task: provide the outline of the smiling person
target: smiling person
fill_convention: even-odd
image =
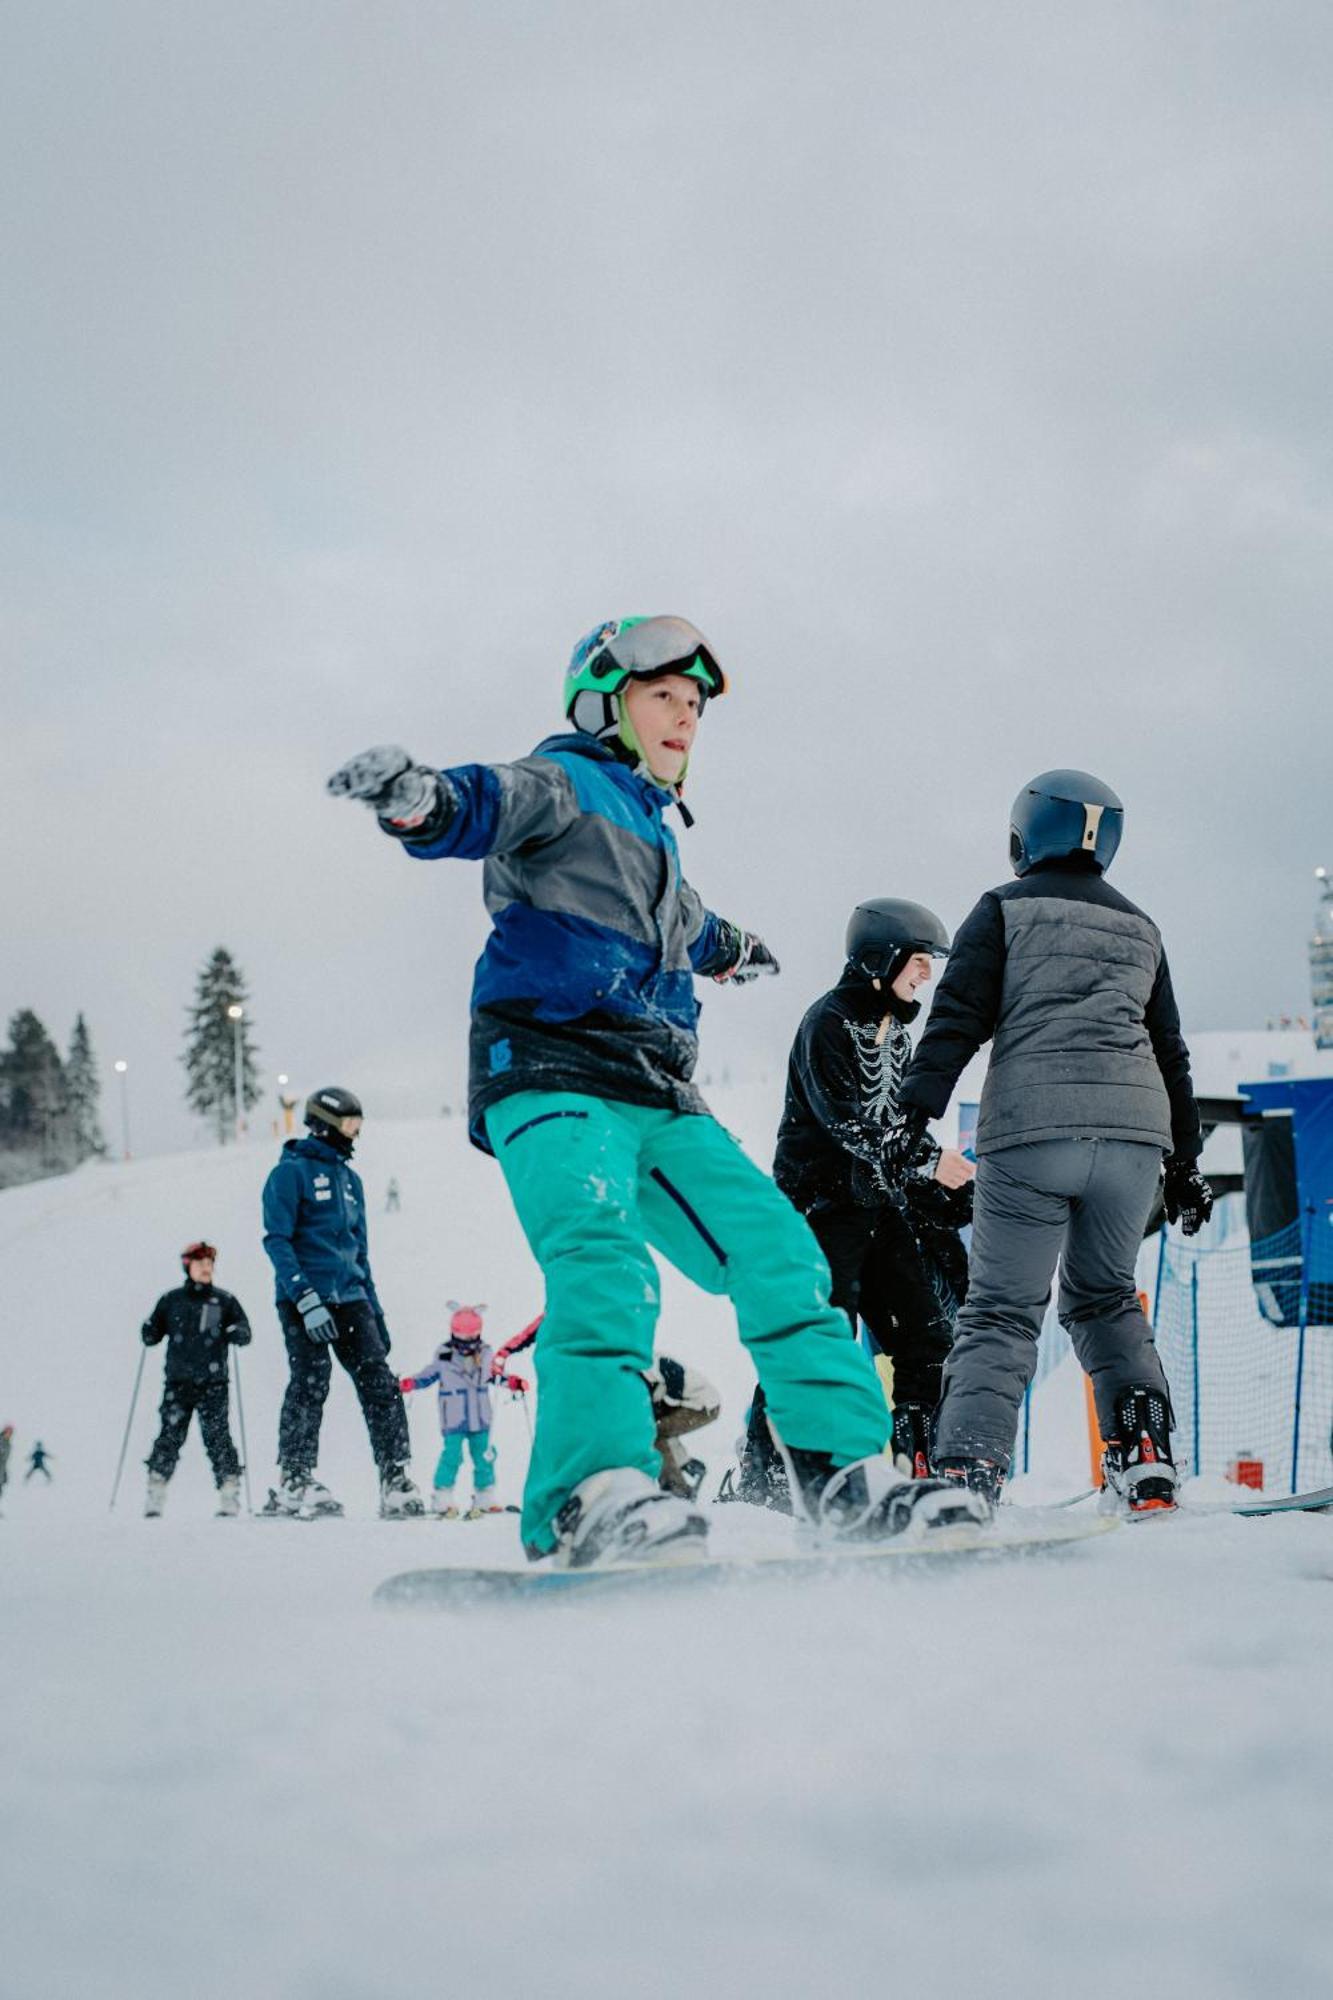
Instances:
[[[546,1283],[546,1313],[535,1346],[541,1389],[521,1526],[527,1553],[573,1567],[625,1559],[692,1560],[703,1554],[707,1519],[692,1500],[662,1491],[649,1380],[660,1289],[650,1244],[709,1292],[729,1294],[781,1437],[800,1506],[832,1534],[891,1534],[933,1514],[883,1456],[889,1421],[873,1369],[828,1296],[828,1268],[806,1223],[710,1114],[692,1080],[697,1053],[695,975],[740,982],[778,967],[759,937],[711,913],[684,879],[667,811],[680,802],[703,711],[727,686],[710,646],[688,620],[656,617],[604,622],[576,646],[564,682],[564,712],[573,727],[514,763],[431,769],[394,747],[367,751],[334,774],[328,789],[371,806],[382,828],[416,859],[485,859],[484,891],[494,928],[475,973],[471,1042],[470,1129],[475,1144],[496,1156]],[[928,1492],[938,1516],[965,1514],[957,1491]]]
[[[933,1149],[901,1184],[888,1182],[883,1171],[883,1144],[898,1120],[898,1091],[912,1053],[908,1027],[920,1011],[919,991],[933,978],[933,958],[947,956],[951,940],[939,917],[918,903],[883,897],[859,904],[847,925],[844,969],[837,985],[814,1002],[801,1021],[792,1048],[774,1167],[774,1180],[808,1220],[830,1266],[833,1303],[866,1327],[876,1347],[892,1364],[894,1458],[916,1478],[929,1474],[930,1419],[940,1396],[942,1366],[952,1344],[953,1319],[966,1287],[966,1257],[956,1232],[970,1220],[973,1165],[954,1149]],[[762,1387],[751,1404],[737,1497],[785,1510],[790,1505],[784,1468],[768,1434]]]

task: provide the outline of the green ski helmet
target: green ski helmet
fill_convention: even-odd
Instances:
[[[706,639],[687,619],[670,616],[647,616],[605,621],[585,636],[575,647],[565,676],[564,712],[574,727],[603,740],[623,739],[620,706],[615,698],[630,678],[653,679],[673,672],[696,681],[701,689],[701,703],[726,691],[727,681]]]

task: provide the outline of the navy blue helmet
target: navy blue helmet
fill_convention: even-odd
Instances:
[[[1039,774],[1020,791],[1011,810],[1010,856],[1015,875],[1024,876],[1041,862],[1086,855],[1099,872],[1105,872],[1117,852],[1122,835],[1124,811],[1122,801],[1110,787],[1089,773],[1070,769],[1058,769]]]

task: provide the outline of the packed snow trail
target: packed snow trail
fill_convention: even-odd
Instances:
[[[119,1510],[105,1512],[146,1309],[174,1276],[179,1245],[207,1229],[256,1329],[243,1361],[253,1485],[261,1498],[285,1371],[258,1238],[258,1191],[274,1148],[97,1169],[0,1196],[8,1313],[0,1371],[0,1418],[52,1449],[56,1485],[9,1488],[0,1525],[0,1716],[5,1768],[0,1991],[31,1999],[368,2000],[450,1990],[562,2000],[923,1991],[1043,2000],[1156,1985],[1186,2000],[1326,1996],[1333,1916],[1327,1856],[1333,1831],[1333,1518],[1181,1517],[1111,1534],[1052,1560],[759,1583],[742,1590],[550,1603],[538,1616],[482,1607],[463,1620],[390,1618],[371,1607],[372,1588],[396,1568],[519,1561],[514,1521],[378,1523],[370,1458],[348,1383],[334,1375],[321,1471],[349,1504],[347,1520],[301,1524],[216,1521],[202,1450],[192,1433],[162,1521],[138,1518],[159,1384],[149,1373]],[[369,1129],[362,1148],[377,1272],[404,1367],[430,1351],[437,1298],[488,1298],[490,1329],[521,1327],[540,1301],[496,1173],[448,1123]],[[663,1340],[707,1369],[725,1396],[721,1422],[697,1436],[721,1471],[749,1383],[725,1306],[668,1282]],[[524,1443],[522,1411],[501,1411],[500,1482],[516,1498]],[[411,1418],[418,1475],[434,1462],[434,1414],[420,1397]],[[719,1095],[718,1108],[762,1152],[765,1122]],[[390,1171],[402,1184],[401,1214],[377,1212]],[[754,1514],[746,1534],[780,1538],[787,1524]],[[1073,1432],[1071,1492],[1086,1460]]]

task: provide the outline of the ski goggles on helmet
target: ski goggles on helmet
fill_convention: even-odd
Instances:
[[[654,678],[674,672],[698,682],[705,699],[726,692],[726,678],[706,639],[689,621],[677,617],[661,616],[608,621],[587,635],[574,650],[566,680],[567,703],[584,689],[611,695],[630,678]]]
[[[217,1261],[217,1248],[204,1240],[199,1240],[185,1247],[181,1253],[181,1264],[187,1268],[190,1263],[196,1261]]]

